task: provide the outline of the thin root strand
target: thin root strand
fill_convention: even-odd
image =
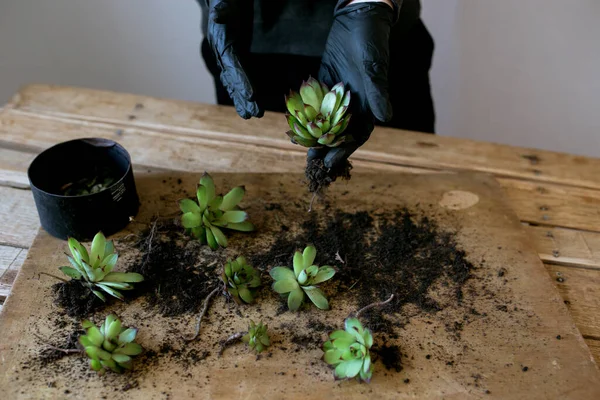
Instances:
[[[207,311],[211,299],[219,290],[218,286],[206,297],[203,308],[202,309],[197,321],[194,335],[184,340],[190,342],[194,340],[198,337],[200,331],[202,319]]]
[[[220,358],[221,354],[222,355],[226,348],[241,338],[247,333],[245,332],[239,332],[237,333],[232,335],[223,341],[221,343],[221,347],[218,354]]]
[[[355,317],[358,318],[362,312],[363,313],[365,311],[375,307],[379,307],[387,304],[394,298],[394,294],[392,294],[387,300],[370,304],[362,308],[355,313]]]

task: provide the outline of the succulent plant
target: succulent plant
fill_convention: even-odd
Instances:
[[[258,353],[260,353],[270,346],[270,339],[268,333],[268,325],[264,325],[260,321],[257,325],[251,320],[247,334],[242,337],[242,341],[247,344],[250,348],[255,350]]]
[[[72,256],[66,255],[72,267],[64,266],[59,268],[64,274],[75,280],[79,280],[86,286],[99,298],[103,301],[106,301],[105,297],[101,291],[122,300],[124,297],[119,290],[130,290],[134,288],[130,283],[140,282],[144,279],[141,274],[137,273],[112,272],[118,260],[118,255],[115,251],[114,245],[112,241],[107,241],[101,231],[94,236],[89,253],[81,243],[72,237],[68,239],[68,245]]]
[[[205,172],[201,178],[197,190],[197,202],[190,199],[182,199],[179,203],[182,213],[181,219],[183,227],[204,244],[208,243],[211,249],[216,250],[219,246],[227,247],[227,239],[221,228],[242,231],[254,231],[254,225],[248,221],[248,214],[237,206],[245,194],[245,188],[241,186],[235,187],[224,196],[216,195],[213,178]]]
[[[329,309],[328,301],[320,289],[315,285],[326,281],[330,279],[334,276],[335,272],[334,268],[330,266],[320,266],[313,265],[316,255],[316,250],[314,246],[310,245],[305,248],[303,252],[296,251],[293,258],[293,272],[290,268],[283,266],[274,267],[270,272],[271,277],[276,281],[273,284],[273,290],[281,294],[287,294],[288,308],[292,311],[297,311],[303,302],[306,294],[315,305],[321,309]]]
[[[260,275],[252,266],[248,265],[245,258],[241,256],[232,261],[228,260],[223,268],[222,279],[225,285],[225,290],[234,300],[237,304],[246,303],[251,304],[254,300],[254,289],[260,286],[261,282]]]
[[[287,133],[293,143],[299,144],[305,147],[319,147],[323,146],[336,147],[345,142],[351,140],[349,136],[343,134],[347,127],[350,120],[351,114],[347,114],[350,101],[350,91],[345,91],[343,82],[338,83],[330,89],[324,83],[310,77],[307,81],[302,83],[299,93],[291,90],[289,95],[285,97],[287,111],[286,116],[290,129]]]
[[[329,340],[324,343],[323,348],[324,354],[323,358],[326,363],[335,367],[334,372],[335,379],[347,379],[356,378],[360,381],[370,382],[373,368],[371,362],[370,354],[369,350],[373,343],[373,336],[369,329],[364,328],[357,318],[349,318],[345,320],[345,330],[336,330],[329,335]]]
[[[131,369],[132,365],[132,357],[140,354],[143,349],[139,344],[134,342],[137,334],[137,329],[122,327],[122,321],[113,314],[109,314],[99,328],[87,319],[83,321],[82,326],[86,330],[86,334],[79,337],[79,343],[83,346],[88,357],[91,369],[102,374],[108,369],[120,374],[127,369]]]

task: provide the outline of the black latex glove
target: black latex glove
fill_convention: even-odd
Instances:
[[[354,140],[335,148],[309,149],[308,160],[323,158],[325,167],[332,168],[345,161],[351,154],[368,140],[374,128],[374,118],[383,122],[389,121],[392,116],[392,109],[388,94],[389,42],[390,31],[395,17],[394,10],[385,3],[356,3],[348,6],[336,7],[333,23],[327,41],[319,73],[319,79],[330,87],[339,82],[343,82],[352,94],[349,111],[353,115],[345,133],[352,136]]]
[[[252,117],[262,117],[264,112],[255,101],[253,88],[249,79],[242,66],[242,59],[249,51],[252,38],[253,18],[253,12],[254,8],[252,0],[206,0],[209,10],[207,30],[207,39],[221,69],[220,79],[234,102],[237,113],[244,119],[248,119]]]

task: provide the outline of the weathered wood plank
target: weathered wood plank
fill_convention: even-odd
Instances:
[[[541,184],[531,182],[514,180],[508,181],[500,177],[498,180],[503,187],[512,204],[517,205],[515,209],[521,220],[547,226],[556,226],[593,231],[600,230],[600,191],[545,183]]]
[[[28,251],[25,249],[0,245],[0,304],[4,301],[9,294],[12,286],[17,274],[24,262]]]
[[[23,88],[13,99],[8,107],[33,113],[130,126],[135,126],[181,134],[262,145],[289,147],[289,142],[284,134],[287,125],[283,117],[276,113],[266,113],[262,119],[243,120],[229,107],[153,98],[142,96],[78,88],[43,85],[34,85]],[[400,165],[439,169],[472,170],[491,172],[497,175],[544,182],[551,182],[591,188],[600,188],[600,177],[595,171],[600,170],[600,159],[572,155],[440,136],[433,136],[391,129],[377,128],[368,143],[355,154],[355,159],[388,162]]]
[[[596,363],[600,365],[600,340],[586,339],[585,340],[585,341],[593,356],[596,361]]]
[[[9,149],[1,147],[3,143],[0,141],[0,186],[7,186],[17,188],[29,188],[29,181],[27,175],[27,170],[29,165],[35,156],[33,153]]]
[[[305,152],[299,151],[297,146],[290,145],[291,149],[271,148],[261,145],[230,142],[187,135],[177,135],[134,127],[120,128],[105,124],[38,118],[8,111],[0,113],[0,131],[5,141],[35,149],[46,148],[60,141],[87,136],[95,136],[117,140],[128,149],[135,164],[184,171],[211,171],[234,172],[243,171],[296,172],[301,171],[305,163]],[[521,220],[538,224],[596,231],[600,229],[600,191],[545,183],[537,183],[507,178],[498,178]],[[389,171],[426,173],[432,171],[376,161],[363,161],[353,158],[355,172]]]
[[[529,232],[541,259],[547,263],[571,266],[576,266],[600,269],[600,234],[593,232],[582,231],[552,227],[534,226],[525,224],[524,228]]]
[[[600,340],[600,270],[596,270],[577,268],[546,264],[546,267],[551,276],[555,286],[559,291],[570,311],[574,321],[582,335],[586,338]]]
[[[32,243],[40,224],[31,191],[0,186],[0,220],[0,245],[6,245],[15,247],[28,248]]]

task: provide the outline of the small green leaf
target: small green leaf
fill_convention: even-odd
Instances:
[[[203,243],[207,242],[206,241],[206,237],[205,228],[201,226],[197,226],[199,227],[192,228],[192,233],[194,237],[198,239]]]
[[[298,251],[297,250],[294,254],[293,261],[293,266],[295,275],[297,278],[304,268],[303,254]]]
[[[182,224],[184,227],[189,229],[194,228],[201,225],[201,215],[198,213],[195,213],[190,212],[183,214],[181,217]]]
[[[304,109],[304,113],[307,118],[308,121],[314,121],[318,113],[317,112],[313,107],[309,105],[305,105]]]
[[[323,134],[321,129],[314,123],[313,122],[309,122],[307,125],[307,128],[310,134],[316,139],[320,138],[322,135]]]
[[[93,325],[93,326],[89,327],[86,333],[88,338],[93,345],[97,346],[101,346],[104,340],[104,337],[100,331],[99,328]]]
[[[314,261],[316,257],[316,249],[314,246],[310,245],[305,248],[302,255],[303,259],[303,268],[305,269],[311,266]]]
[[[300,95],[304,104],[308,104],[316,110],[318,110],[321,104],[320,96],[317,93],[307,82],[303,82],[300,88]],[[299,109],[303,111],[303,108]],[[320,95],[320,90],[319,93]]]
[[[111,324],[107,326],[105,336],[111,340],[116,339],[118,334],[122,331],[121,330],[122,325],[120,319],[116,319],[110,323]]]
[[[298,310],[302,303],[304,298],[304,293],[300,287],[298,287],[298,288],[290,292],[288,298],[288,306],[289,310],[294,311]]]
[[[121,373],[121,370],[116,363],[111,357],[110,359],[106,360],[102,360],[101,362],[103,366],[110,369],[114,372],[117,373]]]
[[[118,363],[120,364],[122,363],[126,363],[130,361],[131,361],[131,357],[127,355],[123,354],[118,354],[118,353],[116,354],[112,354],[112,359]]]
[[[99,298],[104,302],[106,302],[106,299],[104,295],[98,291],[94,290],[92,290],[93,294],[97,296]]]
[[[346,362],[342,362],[338,364],[335,369],[334,372],[335,377],[339,379],[344,379],[347,377],[346,372],[347,368],[347,364]]]
[[[106,257],[106,256],[114,253],[115,251],[114,244],[112,240],[110,241],[106,241],[106,243],[104,253],[104,257]]]
[[[273,283],[273,290],[278,293],[282,294],[290,292],[295,290],[299,288],[297,281],[294,279],[283,279],[277,281]]]
[[[252,295],[249,289],[245,287],[240,287],[239,290],[239,297],[246,303],[251,304],[253,301],[254,300]]]
[[[206,198],[207,204],[211,202],[214,199],[215,195],[215,187],[213,179],[207,172],[205,172],[200,179],[200,185],[206,188]]]
[[[364,333],[363,334],[365,345],[367,348],[371,348],[371,347],[373,344],[373,337],[371,333],[368,329],[365,329]]]
[[[342,353],[342,351],[337,349],[330,349],[332,350],[327,350],[324,355],[324,360],[327,364],[334,365],[340,362],[340,358]]]
[[[218,245],[216,240],[211,230],[210,229],[206,229],[206,235],[208,244],[210,248],[214,250],[218,249]]]
[[[133,289],[133,286],[128,283],[120,282],[112,282],[102,281],[102,284],[110,287],[113,288],[121,290],[129,290]]]
[[[232,189],[223,197],[223,201],[221,204],[220,209],[223,211],[229,211],[234,209],[242,199],[245,193],[245,186],[239,186]]]
[[[292,91],[291,90],[289,96],[285,96],[286,107],[290,114],[294,115],[298,110],[302,110],[304,105],[303,102],[302,98],[299,93]]]
[[[202,212],[207,208],[208,204],[206,189],[204,186],[200,186],[197,190],[197,197],[200,210]]]
[[[347,362],[346,372],[346,376],[349,378],[353,378],[354,377],[360,372],[363,365],[363,360],[361,359],[355,359]]]
[[[331,340],[340,339],[340,338],[345,339],[351,342],[355,340],[355,336],[352,334],[343,330],[337,330],[333,332],[329,336]]]
[[[246,232],[254,231],[255,229],[254,225],[249,221],[243,221],[245,222],[237,223],[228,223],[226,227],[228,229]]]
[[[179,205],[182,212],[185,213],[191,212],[192,213],[199,213],[201,212],[200,208],[196,202],[190,199],[183,199],[179,201]]]
[[[324,95],[323,101],[319,110],[319,111],[324,117],[328,119],[331,115],[333,111],[337,101],[336,94],[333,90]]]
[[[321,290],[317,288],[311,289],[310,290],[305,288],[304,290],[313,303],[314,304],[320,309],[326,310],[330,307],[328,305],[328,301],[325,297]]]
[[[142,348],[139,344],[135,343],[129,343],[125,345],[125,346],[117,348],[114,352],[114,353],[119,354],[123,354],[131,356],[135,356],[141,353],[142,352]]]
[[[138,330],[134,328],[128,328],[119,334],[118,341],[120,344],[133,342],[135,339]]]
[[[79,337],[79,343],[84,347],[93,346],[93,344],[87,335],[83,335]]]
[[[371,366],[371,360],[370,355],[371,354],[367,353],[364,358],[363,365],[363,372],[367,374]]]
[[[227,247],[228,243],[227,239],[223,232],[217,227],[215,226],[211,226],[210,229],[217,243],[224,248]]]
[[[77,258],[75,255],[75,250],[78,252],[79,258],[85,260],[85,261],[89,261],[89,256],[87,251],[85,247],[78,242],[75,238],[70,237],[68,240],[68,245],[72,254],[76,260]]]
[[[98,360],[90,359],[90,365],[91,369],[95,371],[99,371],[102,369],[102,365],[100,361]]]
[[[73,268],[66,266],[64,266],[59,268],[64,274],[73,279],[81,279],[82,277],[81,273],[77,270]]]
[[[293,271],[286,267],[275,267],[270,270],[270,275],[275,281],[279,281],[284,279],[295,280],[296,278]]]
[[[138,273],[127,272],[129,273],[121,272],[111,272],[105,276],[102,283],[109,282],[126,282],[131,283],[140,282],[144,280],[143,276]]]
[[[335,270],[331,267],[327,266],[324,266],[319,269],[319,271],[313,279],[311,283],[316,284],[323,282],[324,282],[332,278],[335,274]]]
[[[124,297],[121,293],[116,290],[111,288],[111,287],[104,285],[101,283],[96,283],[96,286],[112,296],[122,300],[124,299]]]
[[[244,211],[226,211],[221,218],[224,221],[228,223],[240,223],[248,219],[248,214]]]
[[[96,268],[104,257],[104,252],[106,245],[106,239],[103,233],[99,231],[94,237],[91,246],[90,263],[93,268]]]
[[[89,346],[85,348],[86,353],[90,358],[94,359],[107,360],[111,358],[111,354],[106,351],[101,349],[100,347],[93,346]]]
[[[105,273],[108,273],[112,271],[118,260],[118,254],[114,253],[105,257],[100,264],[99,267],[102,268]]]

